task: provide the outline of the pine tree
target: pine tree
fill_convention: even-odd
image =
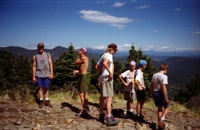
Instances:
[[[0,88],[5,90],[6,89],[10,89],[14,87],[15,85],[16,87],[17,81],[17,74],[15,70],[15,60],[12,54],[6,50],[2,49],[0,51]]]
[[[132,60],[136,62],[137,64],[139,61],[139,57],[138,53],[135,48],[134,45],[135,44],[132,44],[131,49],[129,51],[129,55],[125,64],[125,66],[123,70],[124,71],[129,69],[130,67],[129,63],[131,62],[129,61],[133,61]]]
[[[119,76],[122,72],[122,68],[123,68],[122,64],[118,61],[114,61],[114,72],[113,77],[114,83],[113,81],[114,88],[114,92],[117,93],[123,93],[124,87],[122,83],[119,79]]]
[[[15,67],[18,78],[18,84],[31,84],[32,82],[32,73],[31,64],[27,57],[21,56],[16,60],[16,64]]]
[[[96,64],[96,62],[93,58],[91,61],[91,69],[90,74],[91,80],[90,81],[91,85],[95,86],[96,89],[99,90],[98,83],[98,73],[95,68]]]
[[[143,51],[140,49],[137,51],[134,46],[134,44],[132,44],[131,49],[129,51],[129,55],[125,64],[125,66],[123,70],[123,71],[128,70],[130,65],[129,64],[131,60],[132,62],[132,60],[136,62],[137,66],[138,66],[139,61],[142,59],[147,61],[147,66],[144,71],[143,73],[144,75],[145,87],[146,85],[146,91],[145,91],[147,96],[149,97],[151,96],[150,92],[150,88],[149,88],[152,76],[156,71],[156,68],[152,65],[151,61],[151,57],[150,59],[147,55],[143,54]]]
[[[54,64],[54,75],[53,84],[57,85],[58,87],[72,89],[71,87],[76,86],[77,86],[78,82],[77,80],[77,76],[73,76],[72,73],[75,68],[76,70],[76,68],[75,64],[74,64],[77,57],[77,53],[74,48],[72,44],[69,47],[67,52],[60,56],[58,60],[57,59],[55,63]]]

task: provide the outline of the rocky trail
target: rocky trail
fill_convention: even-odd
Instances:
[[[38,104],[21,103],[17,103],[12,101],[4,100],[2,97],[0,100],[0,130],[80,130],[99,130],[103,129],[110,130],[152,130],[158,130],[156,113],[155,109],[144,108],[143,112],[144,116],[144,121],[138,123],[136,119],[128,119],[124,118],[124,114],[125,106],[121,106],[114,102],[113,111],[113,116],[122,121],[118,125],[114,126],[109,126],[109,127],[105,124],[100,123],[98,120],[99,113],[98,108],[98,104],[90,102],[89,106],[90,108],[90,112],[88,116],[83,118],[84,117],[76,117],[75,114],[80,111],[81,107],[79,103],[75,102],[68,102],[66,101],[59,104],[53,104],[53,108],[48,107],[44,106],[43,108],[38,108]],[[167,117],[167,125],[166,130],[200,130],[200,117],[190,117],[183,113],[170,111]]]

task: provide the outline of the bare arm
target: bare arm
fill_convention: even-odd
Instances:
[[[165,103],[169,103],[170,102],[168,98],[167,97],[167,92],[166,85],[164,83],[162,86],[162,92],[164,97]]]
[[[136,89],[143,90],[144,88],[145,87],[141,86],[138,80],[135,80],[135,83]]]
[[[84,59],[83,58],[79,58],[75,61],[75,65],[79,65],[83,63],[84,63]]]
[[[129,84],[125,82],[122,76],[123,75],[119,75],[120,80],[122,81],[125,86],[128,86]]]
[[[109,80],[112,80],[113,78],[113,74],[110,69],[108,64],[111,62],[107,59],[106,58],[103,62],[103,65],[108,72],[109,74]],[[114,69],[114,66],[113,67]]]
[[[150,87],[150,91],[152,95],[152,98],[154,96],[153,93],[153,88],[154,84],[155,83],[151,82]]]
[[[36,79],[36,58],[37,57],[33,56],[32,61],[32,80],[34,84],[37,80]]]
[[[53,65],[51,55],[49,53],[49,60],[48,58],[50,69],[50,73],[49,78],[52,79],[53,79]]]

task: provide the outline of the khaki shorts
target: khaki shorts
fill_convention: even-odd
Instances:
[[[88,92],[88,82],[89,84],[88,75],[86,74],[84,75],[80,75],[80,78],[78,91],[80,92],[84,92],[84,93]]]
[[[101,96],[106,97],[112,97],[113,95],[113,80],[109,81],[107,81],[103,83],[101,83],[100,92]]]
[[[129,101],[134,101],[136,98],[136,94],[135,93],[125,92],[124,93],[124,100]]]

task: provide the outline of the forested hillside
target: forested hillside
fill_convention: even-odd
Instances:
[[[187,90],[187,86],[194,77],[200,75],[200,57],[172,57],[164,56],[166,57],[158,56],[150,56],[146,55],[140,50],[135,50],[134,46],[132,46],[129,51],[129,56],[118,57],[114,55],[114,58],[116,69],[114,76],[116,89],[115,88],[115,93],[122,92],[123,85],[118,81],[118,76],[123,70],[127,69],[127,65],[128,61],[132,60],[132,59],[138,62],[138,60],[143,58],[147,60],[149,64],[146,71],[144,72],[146,76],[147,80],[145,80],[147,86],[149,85],[152,74],[158,69],[160,63],[164,62],[169,64],[168,76],[169,78],[169,93],[172,98],[181,90]],[[28,50],[23,48],[17,47],[6,47],[4,48],[0,48],[1,54],[1,62],[0,81],[1,89],[10,88],[19,84],[28,84],[32,85],[31,78],[31,59],[34,54],[37,53],[37,50]],[[51,49],[46,49],[46,51],[51,53],[54,63],[55,73],[52,89],[56,89],[59,85],[62,88],[72,85],[73,86],[77,85],[70,81],[76,81],[76,77],[73,77],[70,75],[75,66],[72,65],[77,55],[76,51],[73,46],[74,45],[70,45],[69,48],[58,47]],[[94,67],[97,61],[100,57],[100,50],[96,53],[93,51],[89,51],[87,54],[90,60],[90,67],[91,87],[93,91],[97,92],[98,90],[96,89],[97,77],[96,71]],[[71,80],[64,82],[66,78]],[[72,56],[70,59],[70,55]],[[72,64],[70,68],[70,64]],[[61,71],[62,73],[58,72]],[[62,70],[59,69],[62,68]]]

